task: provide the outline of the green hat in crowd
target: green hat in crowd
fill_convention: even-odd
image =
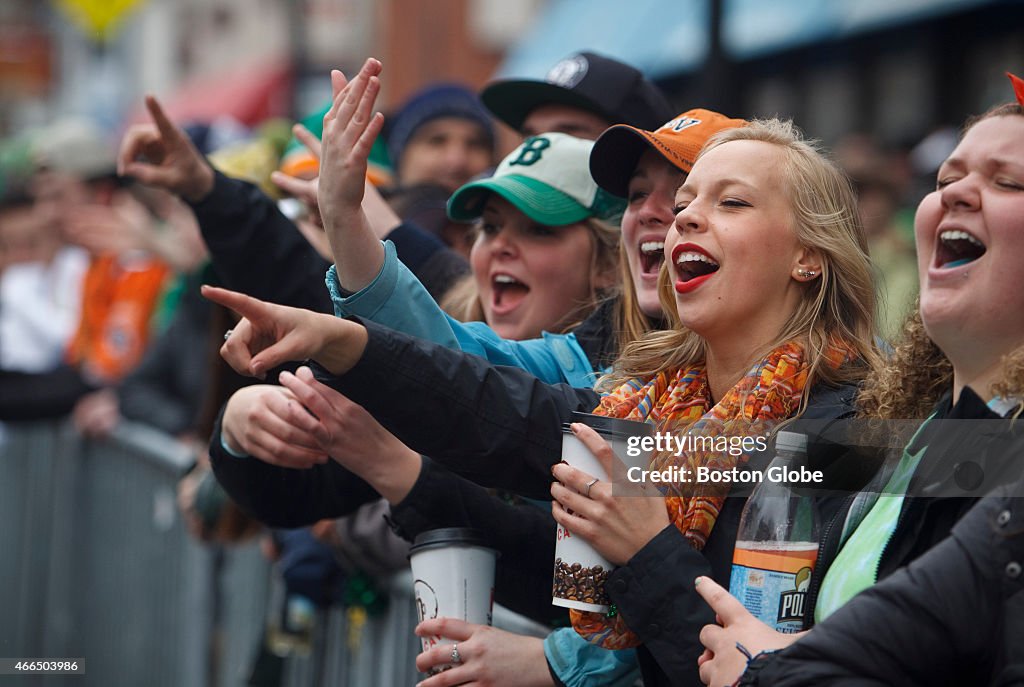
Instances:
[[[496,193],[536,222],[550,226],[560,226],[575,223],[591,217],[612,221],[617,220],[625,207],[625,201],[606,192],[598,186],[590,175],[589,158],[594,142],[559,133],[548,133],[527,139],[501,162],[491,177],[469,182],[457,190],[448,201],[448,214],[453,220],[467,222],[480,218],[489,193]]]

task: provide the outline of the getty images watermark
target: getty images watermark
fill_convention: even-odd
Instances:
[[[658,468],[646,468],[634,465],[626,470],[626,478],[632,483],[677,484],[756,484],[766,480],[790,484],[822,484],[824,477],[821,470],[810,470],[805,467],[772,466],[765,470],[755,470],[738,467],[727,468],[704,466],[690,468],[679,465],[669,465]],[[698,453],[714,453],[736,457],[757,452],[767,451],[770,439],[768,435],[744,436],[717,436],[682,434],[667,432],[658,432],[651,436],[634,436],[627,439],[627,455],[632,458],[648,455],[671,455],[678,458],[684,455]]]
[[[669,493],[681,496],[704,495],[710,489],[727,496],[745,496],[761,482],[783,483],[809,496],[848,495],[854,493],[888,493],[891,475],[907,452],[915,453],[928,446],[927,460],[920,463],[905,493],[910,496],[975,498],[1007,485],[1023,488],[1024,461],[1011,449],[1024,433],[1024,420],[985,420],[937,419],[924,423],[920,420],[878,420],[849,418],[837,420],[796,420],[771,428],[749,426],[746,432],[735,426],[716,434],[710,426],[693,433],[684,429],[628,437],[619,456],[623,464],[613,471],[613,492],[626,496],[658,496]],[[770,466],[774,450],[774,432],[780,430],[805,434],[808,438],[807,455],[784,466]],[[648,487],[639,492],[636,485]]]

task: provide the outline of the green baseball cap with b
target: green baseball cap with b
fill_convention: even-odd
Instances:
[[[616,219],[626,207],[624,201],[602,190],[590,175],[589,158],[594,142],[559,133],[547,133],[527,139],[501,162],[491,177],[470,182],[458,189],[448,201],[448,215],[455,221],[467,222],[480,218],[489,193],[496,193],[533,220],[544,225],[559,226],[575,223],[591,217],[607,220]]]

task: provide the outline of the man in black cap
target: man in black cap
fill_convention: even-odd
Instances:
[[[563,59],[551,69],[544,80],[503,80],[488,84],[481,93],[481,99],[496,117],[526,136],[550,132],[559,132],[593,140],[612,124],[625,124],[652,131],[673,117],[674,112],[659,88],[635,68],[616,60],[589,52],[581,52]]]

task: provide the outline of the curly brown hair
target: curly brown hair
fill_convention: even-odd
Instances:
[[[858,413],[861,417],[879,419],[923,419],[928,415],[939,398],[951,388],[953,377],[952,365],[935,343],[927,335],[917,304],[904,323],[901,338],[895,343],[892,355],[865,380],[857,400]]]
[[[927,334],[917,307],[906,319],[901,337],[894,346],[892,355],[865,380],[857,398],[858,416],[871,419],[923,419],[929,415],[940,398],[953,387],[953,365]],[[1003,358],[1001,378],[987,390],[977,390],[1005,398],[1024,398],[1024,344]],[[1024,408],[1022,401],[1015,414],[1019,415]]]

